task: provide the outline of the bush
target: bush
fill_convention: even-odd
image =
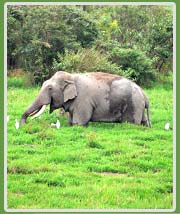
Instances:
[[[116,46],[109,51],[110,57],[110,58],[114,64],[115,63],[120,66],[123,71],[123,75],[133,80],[137,83],[141,85],[146,85],[147,83],[149,84],[156,79],[155,71],[152,66],[153,61],[146,56],[145,53],[139,50],[135,49],[125,48],[121,48]]]
[[[64,70],[71,73],[75,72],[95,72],[99,71],[117,74],[122,74],[122,71],[119,66],[114,63],[112,63],[108,61],[108,57],[103,54],[99,51],[92,49],[81,49],[76,53],[72,51],[67,51],[66,50],[65,55],[58,54],[58,60],[54,60],[53,65],[53,69],[56,70]]]
[[[48,79],[53,75],[53,71],[49,68],[44,68],[41,70],[35,70],[33,73],[32,71],[31,78],[32,83],[34,83],[34,85],[42,85],[43,82]]]

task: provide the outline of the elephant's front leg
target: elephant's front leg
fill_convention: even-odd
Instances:
[[[89,122],[92,116],[93,109],[92,106],[85,106],[87,107],[82,109],[81,107],[77,108],[74,109],[72,117],[72,125],[79,125],[84,126],[88,125]]]
[[[74,118],[72,116],[72,112],[69,112],[69,116],[68,121],[69,126],[72,126],[73,124],[72,118]]]

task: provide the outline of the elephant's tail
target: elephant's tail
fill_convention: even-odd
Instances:
[[[147,117],[148,125],[151,129],[152,128],[152,124],[150,118],[149,107],[145,109],[147,109]]]
[[[149,108],[150,110],[149,103],[149,102],[146,96],[144,94],[145,100],[145,107],[147,110],[147,122],[149,127],[152,128],[152,124],[150,118],[150,112]]]

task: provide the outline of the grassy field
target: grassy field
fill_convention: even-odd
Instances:
[[[173,133],[172,129],[168,131],[164,130],[165,125],[168,121],[173,129],[172,88],[170,85],[158,85],[150,89],[144,90],[150,99],[151,107],[151,118],[153,129],[126,123],[122,124],[114,123],[90,123],[87,128],[78,126],[68,127],[66,115],[60,117],[58,109],[50,115],[47,109],[45,113],[35,120],[28,119],[28,124],[16,130],[15,125],[15,119],[19,119],[24,111],[34,99],[38,92],[38,88],[31,88],[24,85],[22,78],[8,78],[8,114],[10,118],[8,126],[8,208],[84,208],[127,209],[125,208],[138,209],[146,208],[153,209],[167,209],[172,208],[173,198],[173,171],[172,167],[173,159]],[[58,119],[62,122],[59,130],[49,125]]]

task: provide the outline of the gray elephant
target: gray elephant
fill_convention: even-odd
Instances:
[[[146,125],[151,127],[151,124],[149,116],[149,103],[147,98],[140,87],[132,81],[120,76],[107,73],[99,72],[79,74],[71,74],[62,71],[58,71],[48,80],[44,82],[38,95],[35,100],[24,113],[21,118],[20,125],[24,124],[29,116],[34,118],[42,114],[48,104],[50,104],[50,113],[52,113],[55,109],[62,108],[67,112],[69,112],[69,125],[87,125],[89,121],[108,122],[127,122]],[[147,111],[147,120],[144,111],[146,107]]]

